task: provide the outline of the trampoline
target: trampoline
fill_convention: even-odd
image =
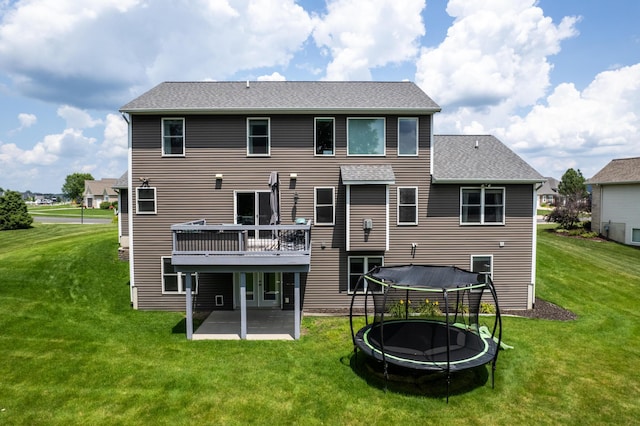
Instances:
[[[477,367],[491,363],[492,386],[502,331],[501,319],[496,292],[489,276],[448,266],[409,265],[401,266],[376,267],[361,277],[356,285],[350,307],[350,324],[356,358],[359,350],[371,358],[383,363],[386,380],[388,363],[405,368],[445,373],[447,377],[447,402],[451,373]],[[437,314],[425,315],[410,306],[412,300],[430,303],[441,311]],[[482,302],[492,304],[495,308],[495,316],[482,318],[490,325],[479,325],[480,309]],[[365,326],[355,332],[353,319],[357,305],[364,310]],[[370,323],[371,309],[374,314]]]

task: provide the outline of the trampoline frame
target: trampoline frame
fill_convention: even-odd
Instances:
[[[423,265],[396,266],[376,267],[360,277],[353,292],[350,307],[350,325],[356,362],[359,349],[368,356],[383,363],[385,382],[388,381],[388,363],[406,368],[447,373],[447,403],[448,401],[452,372],[460,371],[491,363],[491,381],[493,389],[495,372],[502,334],[502,324],[496,291],[490,277],[454,267]],[[384,328],[396,325],[409,323],[413,324],[420,323],[428,323],[430,328],[442,327],[446,335],[446,346],[439,346],[440,350],[446,348],[446,357],[437,361],[433,359],[429,360],[429,354],[423,353],[424,360],[417,360],[406,357],[393,348],[406,349],[403,353],[407,354],[416,349],[395,347],[385,350]],[[387,319],[385,324],[385,309],[389,292],[393,289],[406,290],[406,299],[409,300],[409,292],[439,293],[444,302],[444,319],[427,319],[409,316],[407,302],[404,319]],[[435,284],[421,284],[414,282],[404,282],[401,277],[397,282],[377,278],[376,274],[383,270],[393,270],[393,268],[403,269],[422,268],[427,275],[431,271],[450,273],[452,282],[439,282]],[[473,334],[482,344],[482,350],[476,350],[472,356],[461,359],[452,359],[451,330],[465,332],[465,342],[464,349],[471,350],[466,345],[468,335]],[[478,324],[479,306],[485,290],[488,290],[496,309],[493,326],[490,333],[482,333]],[[457,311],[462,297],[470,291],[480,291],[473,314],[476,320],[474,324],[457,324],[458,315],[464,317],[464,313]],[[355,333],[353,320],[356,297],[364,297],[365,326]],[[366,291],[362,292],[365,281],[377,284],[384,290],[376,295],[371,289],[374,286],[368,285]],[[379,329],[379,342],[371,343],[369,335],[375,328]],[[374,311],[373,322],[369,322],[369,298],[374,300]],[[377,313],[375,297],[383,296],[382,310]],[[449,302],[449,293],[456,294],[456,304],[452,306]],[[469,306],[468,318],[469,322],[472,314]],[[413,357],[420,357],[419,350]]]

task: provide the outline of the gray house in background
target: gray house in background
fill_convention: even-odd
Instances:
[[[542,186],[537,192],[538,196],[538,207],[549,206],[554,207],[560,205],[562,198],[558,191],[559,181],[552,177],[545,177],[545,181]]]
[[[587,181],[592,187],[592,229],[602,235],[615,241],[631,245],[640,245],[640,157],[633,158],[614,159]]]
[[[530,309],[535,301],[536,189],[544,178],[493,136],[433,136],[433,120],[440,107],[412,82],[170,82],[161,84],[121,108],[129,124],[130,156],[128,213],[132,303],[135,309],[187,310],[187,337],[192,338],[191,320],[194,311],[209,313],[238,311],[239,338],[246,338],[252,311],[293,312],[293,338],[299,335],[302,312],[347,312],[353,289],[362,274],[376,265],[421,264],[452,265],[492,275],[503,308]]]
[[[113,188],[116,179],[110,178],[104,178],[100,180],[84,180],[85,188],[83,194],[83,206],[86,208],[99,208],[102,202],[113,202],[117,200],[117,195]]]

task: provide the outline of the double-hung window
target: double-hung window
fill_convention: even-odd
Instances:
[[[185,156],[185,124],[183,118],[162,118],[162,156]]]
[[[382,292],[382,288],[379,284],[371,283],[369,285],[365,279],[359,285],[358,282],[364,274],[377,266],[383,266],[384,257],[378,256],[350,256],[348,259],[348,292],[353,293],[357,288],[358,293],[366,292],[369,286],[371,286],[370,291],[375,292]]]
[[[335,204],[334,187],[317,187],[315,190],[314,202],[315,206],[315,213],[314,224],[319,225],[335,225]]]
[[[397,187],[397,225],[414,225],[418,224],[418,187]]]
[[[177,272],[171,262],[171,257],[162,257],[162,273],[163,285],[162,290],[163,294],[186,294],[186,278],[184,273]],[[191,277],[192,294],[196,294],[198,286],[198,273],[190,273]]]
[[[335,130],[334,118],[315,118],[315,155],[326,155],[331,156],[335,155],[335,142],[334,138]]]
[[[504,224],[505,220],[505,188],[479,187],[481,188],[461,188],[461,193],[460,224]]]
[[[414,156],[418,155],[418,118],[398,118],[398,156]]]
[[[144,186],[136,188],[136,199],[137,205],[136,214],[156,214],[156,187],[151,187]]]
[[[347,118],[347,155],[385,156],[385,122],[384,118]]]
[[[247,155],[252,156],[270,156],[270,122],[269,118],[249,118],[247,121]]]

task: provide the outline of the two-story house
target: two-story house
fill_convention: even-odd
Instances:
[[[164,82],[120,108],[129,124],[129,231],[132,305],[137,309],[187,310],[187,337],[192,338],[192,310],[210,312],[239,310],[240,338],[247,338],[247,314],[254,309],[293,311],[294,337],[299,337],[301,312],[347,311],[355,283],[364,272],[379,264],[445,264],[491,274],[503,308],[530,309],[534,301],[536,189],[544,178],[493,136],[434,136],[433,120],[440,107],[415,84],[403,82]]]

